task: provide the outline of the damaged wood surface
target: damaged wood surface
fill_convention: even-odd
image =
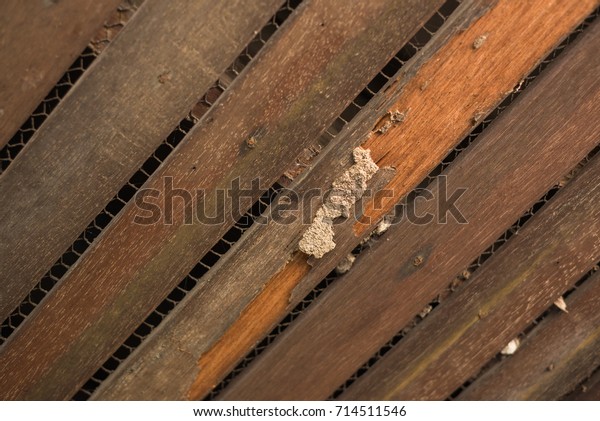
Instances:
[[[256,2],[236,1],[216,4],[209,0],[195,2],[147,0],[131,23],[125,27],[118,38],[108,47],[36,133],[0,178],[0,196],[8,206],[0,206],[0,286],[0,317],[3,321],[106,204],[154,151],[211,85],[273,14],[281,2],[277,0],[263,0]],[[169,80],[163,80],[159,77],[166,74]],[[135,71],[127,70],[135,65]]]
[[[274,315],[285,314],[289,306],[288,299],[295,284],[265,282],[271,271],[275,271],[291,258],[292,252],[297,249],[297,240],[288,243],[289,233],[294,232],[292,239],[303,228],[301,220],[289,225],[274,222],[269,218],[269,225],[255,225],[224,259],[235,264],[219,263],[204,278],[204,284],[190,293],[187,300],[175,312],[140,349],[138,363],[130,370],[130,361],[126,362],[105,385],[100,388],[94,399],[111,399],[119,395],[135,398],[166,394],[175,398],[199,397],[204,395],[226,374],[226,370],[240,358],[240,354],[263,335],[265,321],[257,313],[264,314],[267,323],[272,324]],[[393,13],[402,13],[402,9],[412,10],[413,20],[403,19],[403,26],[395,25],[393,37],[388,34],[386,40],[388,59],[402,45],[433,12],[438,4],[419,5],[416,9],[413,3],[405,3]],[[301,255],[290,262],[288,270],[298,271],[292,281],[310,269]],[[328,186],[337,174],[330,172],[319,172],[318,181],[308,187]],[[264,258],[275,259],[268,263],[251,264],[253,253],[258,253]],[[363,87],[386,61],[378,60],[379,68],[372,65],[370,75],[363,80]],[[161,352],[161,359],[152,358],[160,348],[170,351]],[[351,163],[350,149],[348,155],[340,154],[346,163]],[[300,197],[308,189],[294,189]],[[267,301],[274,301],[270,306],[257,305]],[[200,376],[195,377],[201,363]],[[254,303],[248,309],[243,310],[250,302]],[[206,352],[206,359],[199,361]],[[283,246],[279,239],[285,239]],[[165,373],[179,373],[172,376]]]
[[[336,266],[341,256],[349,253],[361,241],[352,232],[352,224],[343,224],[335,229],[336,250],[320,260],[311,262],[312,267],[300,256],[293,255],[305,225],[299,223],[288,225],[274,224],[254,226],[205,278],[206,284],[190,293],[189,297],[140,348],[135,359],[128,360],[98,390],[95,399],[116,399],[120,396],[139,397],[148,388],[157,388],[149,393],[159,393],[163,389],[180,387],[173,379],[183,379],[198,365],[200,370],[191,394],[182,386],[177,395],[195,399],[204,396],[329,272]],[[351,149],[366,139],[384,110],[393,110],[405,86],[421,87],[418,70],[423,63],[444,63],[440,58],[453,54],[462,55],[466,67],[481,60],[489,60],[497,65],[516,59],[515,66],[504,67],[506,78],[496,84],[494,73],[479,75],[479,80],[470,80],[463,71],[453,76],[452,82],[464,86],[464,92],[456,91],[452,102],[471,101],[463,97],[465,92],[480,93],[483,87],[495,86],[494,102],[487,106],[492,109],[504,96],[570,29],[590,11],[590,3],[570,14],[564,7],[551,6],[545,19],[561,17],[562,29],[548,28],[521,37],[516,32],[497,49],[481,49],[482,58],[472,55],[470,42],[482,31],[502,32],[499,25],[518,27],[539,12],[532,8],[523,15],[515,13],[508,2],[494,16],[478,25],[475,17],[485,14],[494,2],[464,2],[427,47],[402,71],[398,81],[366,107],[318,158],[312,169],[290,186],[301,195],[313,187],[328,188],[336,174],[340,174],[351,165]],[[421,125],[422,137],[405,156],[420,165],[405,175],[413,180],[401,189],[395,190],[399,198],[409,192],[464,135],[472,123],[457,128],[453,135],[445,138],[429,138],[426,134],[432,115],[426,115]],[[375,175],[374,183],[381,187],[387,183],[394,170]],[[440,125],[454,126],[454,114],[439,113]],[[285,297],[285,306],[273,304],[268,307],[257,305],[271,297],[273,301]],[[396,131],[385,137],[392,144],[402,144],[403,140]],[[463,28],[465,33],[442,51],[437,52]],[[440,144],[445,144],[430,159],[429,148]],[[535,52],[514,55],[514,50],[534,48]],[[423,92],[433,101],[440,96],[437,91]],[[309,214],[308,223],[313,219],[304,202],[304,214]],[[187,352],[167,351],[179,347]],[[436,73],[435,69],[429,68],[428,73]],[[250,256],[261,256],[257,261]],[[290,294],[290,285],[296,285]]]
[[[587,378],[600,363],[600,272],[596,273],[566,299],[567,313],[555,308],[521,341],[521,345],[515,354],[503,360],[466,388],[458,397],[462,400],[557,400],[572,390],[582,381]]]
[[[339,399],[362,399],[437,400],[446,398],[468,379],[534,320],[593,266],[600,252],[600,209],[597,205],[600,201],[600,156],[596,156],[571,183],[562,190],[515,236],[483,265],[468,283],[431,314],[350,387]],[[597,361],[596,349],[590,348],[588,358]],[[598,328],[596,324],[590,339],[596,340]],[[575,361],[571,361],[571,370],[576,371]],[[543,387],[545,380],[541,377],[539,385]],[[535,371],[528,367],[528,372],[534,376]]]
[[[579,40],[542,74],[538,80],[482,134],[475,144],[461,155],[446,171],[449,195],[458,188],[468,188],[468,192],[460,199],[460,207],[469,223],[461,226],[450,217],[448,224],[414,225],[406,221],[391,227],[383,239],[361,254],[350,271],[332,285],[251,365],[219,397],[223,399],[325,399],[389,339],[400,330],[460,272],[507,228],[555,182],[577,164],[597,143],[596,133],[586,122],[598,117],[594,104],[600,96],[599,87],[593,75],[598,59],[592,57],[597,47],[597,26]],[[436,204],[418,200],[415,214],[436,213]],[[432,192],[437,198],[439,185],[434,185]],[[420,257],[420,265],[414,266],[415,258]]]
[[[82,51],[110,13],[118,7],[120,0],[97,1],[93,0],[33,1],[6,0],[2,2],[2,11],[0,18],[0,147],[4,146],[44,98]]]
[[[420,119],[415,116],[413,123],[418,126],[420,132],[411,134],[414,143],[408,143],[403,134],[404,122],[399,126],[400,130],[388,130],[383,134],[379,134],[381,144],[406,149],[405,157],[397,163],[387,166],[375,159],[381,168],[390,168],[378,189],[391,188],[396,199],[402,198],[422,181],[477,123],[472,122],[468,125],[466,120],[456,120],[455,107],[471,104],[473,97],[485,101],[481,90],[496,86],[492,94],[496,100],[486,107],[488,111],[496,107],[529,72],[564,38],[564,34],[543,24],[551,19],[562,19],[563,31],[571,31],[592,9],[590,3],[571,16],[572,10],[553,3],[545,20],[537,23],[546,27],[546,32],[521,36],[520,31],[539,15],[539,9],[551,5],[546,2],[538,2],[525,12],[516,13],[513,8],[519,5],[514,2],[463,2],[428,46],[420,53],[413,66],[407,66],[401,70],[399,78],[386,89],[382,96],[390,100],[378,102],[377,106],[364,113],[365,123],[371,121],[370,131],[363,131],[364,126],[359,126],[349,138],[358,137],[362,141],[370,135],[370,140],[363,143],[364,148],[374,136],[370,134],[373,129],[377,129],[379,119],[389,117],[392,112],[399,109],[406,92],[421,91],[422,100],[430,104],[438,103],[441,97],[448,101],[448,112],[430,113],[426,107]],[[336,252],[312,263],[312,270],[303,278],[297,280],[298,285],[289,301],[296,303],[308,294],[338,263],[343,256],[347,256],[359,243],[373,231],[380,220],[372,216],[363,218],[351,228],[352,220],[340,224],[335,231]],[[496,27],[510,27],[512,35],[494,49],[479,49],[478,55],[472,55],[471,39],[476,39],[478,33],[504,32]],[[477,68],[475,64],[481,60],[495,63],[503,68],[503,79],[498,79],[493,71],[475,76],[463,70]],[[374,208],[383,215],[391,212],[393,203],[385,203],[385,198],[376,197],[364,199],[360,209]],[[440,91],[430,89],[427,80],[423,84],[422,72],[437,75],[441,80]],[[429,130],[430,124],[436,124],[448,131],[444,137],[431,137]],[[403,173],[405,182],[401,185],[391,185],[388,180],[393,174],[397,180],[398,173]],[[451,68],[441,67],[455,56],[460,57],[461,64]],[[460,28],[459,38],[452,37],[447,46],[440,50],[445,38],[451,37],[455,28]],[[537,55],[521,52],[535,47]],[[463,86],[462,90],[453,90],[456,85]],[[445,77],[442,69],[453,76]],[[376,157],[378,152],[374,149],[371,156]],[[454,92],[452,97],[447,92]]]
[[[443,139],[454,139],[463,136],[495,107],[496,103],[520,81],[515,76],[524,77],[531,68],[530,63],[541,60],[552,50],[560,39],[600,4],[597,0],[591,0],[574,4],[556,0],[551,1],[535,0],[516,2],[500,0],[466,32],[452,41],[436,58],[440,63],[432,60],[420,70],[416,83],[406,86],[400,99],[388,113],[388,118],[398,111],[405,116],[401,124],[392,124],[386,132],[372,137],[362,146],[371,150],[374,161],[381,167],[390,166],[397,169],[396,175],[386,187],[396,192],[393,196],[368,204],[363,217],[354,227],[355,234],[359,234],[368,230],[368,225],[363,223],[366,219],[377,220],[389,212],[402,196],[407,186],[415,183],[425,175],[418,172],[423,159],[437,163],[448,153],[451,147]],[[406,159],[407,156],[415,156],[412,149],[423,143],[427,144],[426,152],[417,160]],[[444,120],[431,117],[439,115],[452,114],[452,125]],[[426,92],[443,92],[443,95],[427,95]],[[456,78],[468,81],[463,84],[455,83]],[[510,58],[506,58],[501,52],[510,51]],[[504,68],[502,72],[496,71],[500,66]],[[428,142],[423,138],[436,139]]]
[[[217,399],[323,399],[342,394],[342,399],[427,399],[460,398],[594,399],[599,393],[598,273],[570,293],[565,293],[599,258],[600,160],[597,127],[600,83],[597,79],[600,22],[591,25],[529,86],[530,71],[588,16],[598,17],[600,0],[565,2],[557,0],[375,0],[367,3],[338,0],[261,0],[254,2],[124,0],[143,6],[126,29],[88,35],[86,41],[97,57],[0,177],[0,316],[4,317],[20,303],[25,319],[10,315],[0,331],[0,399],[23,399],[127,399],[203,399],[219,384]],[[28,57],[38,46],[26,46],[9,76],[29,59],[48,59],[30,67],[43,77],[30,86],[30,92],[8,98],[11,113],[21,113],[67,63],[106,6],[105,30],[119,15],[115,5],[48,1],[8,2],[11,19],[0,26],[0,47],[10,40],[10,52],[26,39],[47,34],[40,57]],[[196,124],[145,184],[157,194],[132,198],[48,294],[30,289],[52,265],[72,242],[189,111]],[[453,218],[422,225],[381,219],[426,179],[437,200],[409,199],[417,216],[427,212],[441,218],[438,202],[466,188],[456,205],[468,223],[462,224]],[[237,179],[247,194],[236,207],[227,193]],[[259,218],[257,200],[266,189],[276,197]],[[158,220],[144,221],[141,198],[161,213]],[[511,356],[497,354],[516,336],[523,342]],[[256,219],[250,228],[234,222],[251,207]],[[454,159],[434,181],[432,171],[449,152]],[[13,39],[28,7],[32,11],[21,40]],[[0,146],[5,128],[4,104],[0,98]],[[512,104],[502,101],[524,86],[526,90]],[[564,294],[567,313],[550,304]],[[484,117],[502,102],[500,117]],[[173,212],[166,211],[164,197],[173,197]],[[484,119],[483,134],[468,133]],[[345,215],[357,204],[358,219]],[[224,70],[233,61],[245,70]],[[505,231],[518,218],[519,231]],[[299,201],[299,210],[290,211],[290,202]],[[532,319],[544,320],[531,331]],[[371,194],[384,188],[392,195]],[[233,382],[219,383],[236,372]]]
[[[389,3],[384,0],[360,3],[314,0],[299,7],[298,13],[289,20],[247,71],[242,74],[180,146],[175,154],[151,177],[146,186],[164,192],[163,182],[166,176],[173,176],[173,186],[191,191],[201,188],[211,191],[228,187],[233,179],[239,178],[244,188],[248,188],[257,168],[261,168],[261,182],[267,187],[275,181],[305,147],[320,134],[389,59],[401,43],[428,18],[434,5],[417,1]],[[173,224],[138,225],[132,222],[138,210],[130,202],[92,247],[0,351],[0,395],[6,399],[46,399],[69,398],[106,358],[183,277],[232,224],[228,217],[223,224],[183,224],[183,203],[176,204]],[[240,207],[244,210],[263,192],[258,189]],[[192,370],[180,381],[191,386],[196,375]],[[214,199],[205,195],[202,200],[208,209],[214,209]],[[256,148],[246,148],[249,136],[256,136]],[[159,398],[166,399],[172,395],[164,388]],[[152,389],[148,388],[145,397],[152,396]],[[310,42],[298,42],[305,37],[310,37]]]

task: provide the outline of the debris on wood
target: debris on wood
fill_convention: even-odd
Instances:
[[[299,243],[299,249],[304,253],[313,256],[318,259],[335,247],[333,239],[333,220],[339,217],[348,218],[355,203],[365,192],[368,180],[380,169],[373,161],[370,155],[370,151],[357,146],[353,152],[354,164],[332,183],[332,190],[322,206],[318,209],[313,222],[304,233]]]
[[[478,112],[472,117],[471,121],[473,125],[474,125],[480,122],[485,115],[485,113],[483,112]]]
[[[520,345],[520,341],[519,338],[515,338],[509,342],[500,352],[503,355],[512,355],[516,352]]]
[[[567,305],[563,297],[561,295],[554,303],[554,305],[562,311],[568,314]]]
[[[171,73],[168,71],[161,73],[158,77],[158,79],[159,83],[163,84],[171,80]]]
[[[356,258],[353,254],[350,253],[341,260],[338,264],[335,269],[336,273],[340,275],[345,273],[349,271],[351,268]]]
[[[396,123],[396,124],[404,122],[407,113],[406,112],[402,112],[395,110],[397,111],[394,111],[390,112],[390,120],[392,123]]]
[[[394,111],[390,111],[378,122],[377,127],[374,131],[380,134],[385,134],[393,125],[403,123],[405,120],[409,110],[402,112],[395,110]]]
[[[393,217],[390,215],[386,215],[377,225],[373,233],[379,236],[386,232],[391,225],[392,225],[392,221]]]
[[[385,134],[392,126],[392,124],[390,120],[387,120],[383,125],[376,130],[377,132],[381,134]]]
[[[334,249],[336,244],[333,240],[334,234],[331,220],[326,220],[323,215],[319,210],[313,222],[305,232],[299,243],[299,248],[303,253],[314,256],[316,258],[320,258],[330,251]]]
[[[428,304],[423,309],[419,314],[419,317],[422,319],[426,317],[432,310],[433,308],[432,306]]]
[[[416,266],[420,266],[424,261],[424,257],[421,255],[419,255],[415,257],[413,261],[413,266],[418,267]]]
[[[252,149],[256,147],[257,142],[255,137],[253,135],[246,140],[246,144],[249,149]]]
[[[477,37],[473,43],[473,49],[477,50],[478,49],[484,44],[487,38],[487,34],[486,34],[478,37]]]

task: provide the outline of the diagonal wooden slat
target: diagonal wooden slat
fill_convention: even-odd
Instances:
[[[598,40],[596,27],[540,76],[537,83],[530,88],[483,133],[474,145],[462,154],[446,171],[449,195],[459,188],[467,188],[458,205],[469,223],[463,226],[450,217],[447,224],[416,225],[406,220],[390,229],[383,240],[361,254],[351,270],[323,293],[283,334],[219,396],[223,399],[325,399],[392,336],[401,329],[508,226],[556,181],[586,155],[597,143],[597,134],[586,122],[598,114],[593,104],[600,94],[600,86],[593,76],[597,58],[593,57]],[[436,202],[419,200],[416,204],[416,215],[437,214]],[[432,186],[433,197],[439,197],[439,183]]]
[[[97,1],[92,0],[38,1],[6,0],[2,3],[2,12],[0,16],[0,148],[4,146],[82,51],[103,22],[118,5],[120,0]]]
[[[108,47],[31,139],[0,179],[0,239],[0,317],[3,321],[103,207],[164,139],[276,10],[281,0],[214,2],[209,0],[165,2],[161,0],[147,0],[117,39]]]
[[[540,322],[533,332],[526,336],[515,354],[503,360],[465,389],[459,396],[459,400],[556,400],[572,390],[594,370],[600,363],[600,273],[597,272],[566,299],[568,313],[562,312],[555,307],[553,312]]]
[[[164,194],[166,177],[173,177],[173,186],[193,192],[201,187],[209,192],[228,187],[234,179],[239,179],[243,188],[248,188],[258,171],[266,187],[275,182],[301,151],[321,133],[393,54],[396,46],[407,38],[407,32],[418,28],[440,2],[398,1],[349,2],[316,0],[301,6],[296,17],[286,23],[257,58],[253,66],[237,79],[177,150],[146,184]],[[173,224],[142,225],[133,222],[140,210],[131,202],[96,243],[12,337],[0,351],[0,394],[4,399],[68,398],[167,294],[232,224],[229,203],[222,211],[226,217],[222,224],[183,224],[184,207],[182,201],[176,201]],[[247,209],[261,194],[260,188],[254,190],[241,204],[241,210]],[[208,194],[200,201],[209,209],[215,209],[215,199]],[[189,372],[176,386],[185,388],[186,380],[193,381],[195,373]],[[159,389],[161,399],[171,396],[166,389]],[[147,388],[147,397],[158,390]],[[252,147],[247,146],[252,137]]]
[[[597,205],[600,201],[600,156],[596,156],[576,178],[553,198],[507,245],[485,263],[468,284],[444,303],[347,390],[339,399],[403,399],[444,399],[477,371],[593,266],[600,253],[600,209]],[[590,80],[591,73],[575,72],[572,76]],[[589,359],[593,361],[598,349],[587,349]],[[599,328],[595,325],[591,340],[597,339]],[[527,368],[533,376],[532,367]],[[553,112],[548,118],[558,115]]]

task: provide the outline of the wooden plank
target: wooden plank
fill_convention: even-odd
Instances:
[[[123,396],[137,397],[137,392],[151,385],[159,390],[199,366],[200,371],[195,383],[193,397],[201,397],[219,382],[252,347],[259,341],[329,272],[335,267],[341,256],[350,252],[360,240],[353,234],[351,223],[336,228],[336,252],[308,265],[305,257],[295,254],[299,237],[306,227],[301,219],[287,226],[271,221],[268,225],[255,225],[233,249],[204,278],[206,284],[196,288],[178,308],[140,348],[134,358],[127,361],[97,390],[96,399],[118,399]],[[304,174],[290,187],[301,197],[313,189],[329,187],[334,177],[348,168],[352,149],[366,139],[384,110],[395,110],[403,92],[422,86],[420,67],[427,62],[427,74],[443,74],[439,66],[454,76],[440,79],[446,83],[461,85],[463,90],[452,90],[447,86],[440,87],[442,92],[452,92],[456,95],[447,101],[453,105],[471,103],[472,99],[463,92],[472,92],[484,102],[480,106],[490,109],[556,44],[563,35],[589,12],[590,4],[578,10],[551,7],[543,19],[560,21],[561,27],[542,25],[545,31],[540,33],[533,22],[541,25],[539,10],[545,8],[534,5],[523,12],[511,10],[517,3],[501,3],[502,8],[489,11],[494,18],[475,18],[488,12],[490,2],[466,1],[452,16],[428,46],[404,68],[397,81],[383,94],[373,100],[327,148],[321,152],[312,169]],[[471,123],[456,121],[454,115],[438,112],[439,125],[450,129],[444,137],[433,138],[426,136],[432,115],[423,111],[420,126],[421,140],[408,151],[403,160],[413,162],[412,172],[405,174],[413,180],[395,192],[399,198],[415,186],[464,135]],[[491,48],[481,50],[482,58],[472,53],[471,42],[481,34],[489,31],[508,35]],[[474,77],[464,69],[474,69],[479,60],[492,62],[497,66],[510,61],[512,66],[504,67],[503,78],[498,79],[493,71]],[[404,141],[399,132],[389,131],[384,136],[390,144],[401,146]],[[454,69],[445,65],[453,55],[460,55],[465,63]],[[439,91],[428,90],[423,92],[428,102],[439,100]],[[311,217],[309,201],[302,201],[302,214]],[[478,93],[493,86],[495,90],[490,98]],[[508,33],[498,28],[498,24],[513,28]],[[188,352],[166,351],[180,346]],[[521,50],[532,52],[513,56],[513,52]],[[378,176],[380,182],[387,178]]]
[[[291,326],[221,394],[221,399],[325,399],[390,338],[400,330],[464,268],[503,232],[510,224],[557,180],[587,154],[597,144],[597,137],[585,122],[599,113],[593,105],[600,94],[600,85],[594,81],[593,72],[597,59],[592,57],[596,45],[598,28],[593,28],[582,42],[575,44],[525,92],[480,137],[474,146],[460,155],[446,172],[449,195],[460,187],[469,189],[460,199],[460,209],[469,223],[463,226],[450,217],[447,224],[416,225],[406,220],[390,228],[385,239],[361,254],[351,270],[323,293],[295,323]],[[417,215],[437,212],[436,202],[419,200],[415,209]],[[435,198],[441,196],[437,182],[430,188]],[[413,264],[419,256],[419,265]]]
[[[361,376],[339,399],[366,399],[437,400],[446,398],[495,355],[593,266],[600,253],[600,209],[597,205],[600,201],[600,156],[596,156],[575,180],[568,185],[515,236],[483,266],[466,286],[442,304],[370,370]],[[573,78],[585,75],[588,82],[592,73],[574,72]],[[598,328],[595,324],[592,339],[597,339]],[[557,113],[548,113],[547,119],[556,117]]]
[[[0,22],[0,148],[5,145],[43,99],[85,47],[107,17],[119,4],[120,0],[97,1],[91,0],[38,1],[7,0],[3,2]]]
[[[562,312],[556,308],[523,340],[516,353],[497,364],[463,391],[458,398],[462,400],[557,400],[572,390],[590,374],[600,363],[600,273],[596,273],[566,299],[568,313]]]
[[[249,188],[259,168],[262,183],[267,186],[275,182],[307,145],[321,133],[393,54],[395,49],[429,14],[434,5],[415,0],[390,2],[386,1],[354,2],[315,0],[301,6],[296,17],[286,23],[252,66],[238,78],[171,157],[148,181],[147,186],[164,194],[166,177],[173,177],[173,186],[193,192],[202,187],[208,193],[228,188],[234,179],[239,179],[242,188]],[[233,223],[229,201],[217,214],[225,216],[223,223],[215,224],[202,223],[184,224],[184,201],[176,201],[173,224],[161,223],[142,225],[133,221],[139,212],[134,203],[128,204],[103,235],[0,351],[0,364],[3,374],[0,380],[0,396],[11,399],[60,398],[69,397],[183,277]],[[241,211],[247,209],[262,192],[256,187],[240,204]],[[200,204],[215,210],[215,199],[212,193],[203,196]],[[179,383],[193,382],[196,373],[188,371]],[[168,390],[159,390],[162,399],[172,396]],[[253,149],[246,146],[249,137],[254,137]],[[158,392],[148,388],[145,396]]]
[[[143,4],[132,21],[83,76],[57,109],[52,113],[0,179],[0,196],[3,200],[0,210],[0,286],[0,319],[5,318],[178,123],[276,10],[280,0],[242,1],[216,3],[210,0],[169,2],[150,0]],[[131,63],[135,63],[135,72],[126,69]]]

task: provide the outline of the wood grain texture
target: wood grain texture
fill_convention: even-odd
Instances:
[[[376,351],[424,308],[454,277],[486,248],[554,183],[580,160],[598,143],[597,135],[587,122],[599,113],[594,105],[600,94],[600,87],[592,75],[597,59],[592,57],[597,41],[596,28],[561,57],[482,134],[476,143],[459,157],[446,172],[449,195],[458,188],[469,189],[459,201],[459,207],[469,223],[461,226],[451,216],[446,224],[415,225],[405,220],[389,229],[384,238],[359,256],[351,271],[331,286],[251,365],[220,395],[221,399],[325,399]],[[436,213],[435,201],[417,201],[415,214]],[[431,188],[434,197],[439,197],[439,186],[436,182]],[[422,256],[422,264],[414,266],[416,256]]]
[[[514,237],[482,266],[469,283],[443,303],[405,338],[353,384],[339,399],[360,399],[439,400],[447,397],[484,365],[593,266],[600,253],[600,209],[597,205],[600,201],[600,156],[596,156],[576,178],[562,190]],[[586,355],[592,360],[597,359],[597,351],[587,350],[595,355]],[[595,324],[591,340],[596,340],[598,328]],[[547,118],[553,118],[557,114],[549,114]]]
[[[43,99],[85,47],[104,21],[119,4],[120,0],[97,1],[93,0],[68,0],[62,1],[4,0],[0,20],[0,147],[5,145]]]
[[[0,210],[0,304],[0,319],[4,319],[179,122],[277,9],[280,0],[240,1],[215,3],[211,0],[167,2],[156,0],[147,0],[120,35],[103,53],[50,116],[0,178],[0,196],[3,200]]]
[[[259,167],[264,189],[275,182],[307,144],[319,135],[395,52],[395,48],[407,37],[406,32],[419,26],[427,16],[430,5],[417,1],[400,1],[346,2],[313,0],[299,7],[297,15],[287,22],[258,56],[252,67],[243,73],[167,161],[145,185],[164,194],[166,177],[172,176],[175,187],[192,191],[203,189],[208,192],[228,188],[233,180],[239,179],[243,188],[249,187]],[[87,253],[0,351],[0,365],[3,375],[0,381],[0,395],[6,399],[66,398],[70,396],[168,293],[233,223],[229,204],[217,213],[226,216],[224,223],[210,225],[205,223],[184,224],[182,200],[175,203],[174,224],[139,225],[132,221],[139,212],[134,203],[128,204]],[[154,386],[139,391],[142,397],[172,398],[168,390]],[[261,189],[255,189],[240,203],[241,212],[246,209],[261,195]],[[194,382],[195,372],[187,371],[176,386],[187,388]],[[215,195],[207,194],[200,200],[207,209],[215,209]],[[255,148],[246,148],[246,141],[255,135]]]
[[[596,401],[600,400],[600,370],[598,366],[596,369],[592,376],[581,384],[573,391],[564,397],[563,396],[563,400],[575,400]]]
[[[240,359],[259,341],[329,272],[335,267],[341,256],[350,252],[360,240],[352,233],[352,224],[343,224],[336,228],[336,251],[318,261],[307,262],[294,255],[299,237],[313,216],[306,201],[301,203],[302,215],[308,215],[308,220],[286,225],[272,223],[254,226],[222,260],[204,278],[206,283],[192,292],[186,300],[140,348],[135,357],[127,361],[105,382],[95,395],[95,399],[118,399],[123,396],[138,396],[139,391],[156,384],[156,389],[173,387],[169,380],[183,376],[199,364],[201,370],[196,380],[203,386],[194,389],[194,397],[202,396],[231,370]],[[419,68],[430,61],[439,67],[450,54],[459,54],[463,59],[462,67],[468,67],[483,59],[499,64],[515,60],[514,66],[503,67],[505,77],[498,84],[493,73],[479,75],[479,80],[472,80],[462,71],[447,80],[465,88],[451,100],[456,103],[472,101],[463,92],[479,92],[484,87],[494,86],[495,105],[559,40],[563,35],[589,12],[585,6],[561,21],[562,29],[548,28],[531,39],[515,33],[498,49],[483,49],[476,55],[472,54],[471,40],[484,31],[502,32],[494,25],[508,25],[514,28],[535,17],[538,9],[530,8],[525,15],[502,11],[502,19],[484,20],[478,25],[478,17],[488,12],[493,2],[466,1],[452,16],[429,44],[403,68],[398,78],[385,92],[374,99],[320,155],[310,170],[304,174],[290,187],[301,197],[313,188],[327,189],[335,176],[348,168],[352,149],[365,140],[385,110],[394,110],[403,92],[422,85]],[[424,115],[421,126],[422,137],[404,158],[418,164],[409,175],[413,182],[394,192],[400,197],[412,189],[464,135],[467,126],[455,125],[454,114],[438,113],[439,124],[457,129],[445,138],[430,138],[426,135],[432,115]],[[372,184],[382,187],[389,181],[389,171],[383,171]],[[383,136],[392,144],[401,145],[404,139],[396,132]],[[256,305],[275,297],[285,297],[284,305]],[[440,98],[439,92],[426,90],[427,102]],[[536,53],[513,55],[514,51],[531,47],[530,42]],[[552,6],[551,15],[564,17],[565,9]],[[459,32],[462,41],[446,44]],[[168,351],[179,347],[188,352]],[[289,285],[296,285],[290,294]],[[437,73],[429,68],[427,73]]]
[[[114,399],[125,396],[132,399],[156,395],[161,393],[178,398],[195,397],[200,396],[224,374],[222,365],[216,365],[212,374],[205,364],[202,371],[208,375],[196,378],[193,390],[189,390],[189,374],[198,371],[198,359],[211,343],[215,344],[235,321],[244,307],[232,308],[229,303],[237,304],[236,297],[256,296],[261,292],[262,299],[257,300],[253,308],[263,311],[270,309],[275,314],[286,312],[287,298],[295,285],[291,283],[287,290],[285,284],[275,284],[265,288],[264,283],[248,284],[247,279],[264,278],[265,269],[271,271],[279,266],[268,267],[258,266],[252,267],[226,266],[225,271],[221,271],[222,265],[218,265],[204,278],[205,284],[190,294],[190,299],[181,305],[184,311],[177,309],[159,329],[161,341],[149,340],[153,343],[142,345],[138,359],[145,362],[134,365],[141,370],[120,369],[97,393],[97,399]],[[228,253],[240,256],[239,262],[250,262],[252,253],[260,250],[261,255],[281,259],[284,263],[290,256],[289,250],[275,250],[281,243],[268,244],[279,235],[288,231],[289,226],[275,223],[271,220],[266,231],[268,235],[252,236],[251,247],[247,241],[243,248],[237,246]],[[416,8],[414,3],[405,3],[405,15],[412,18],[403,20],[403,26],[395,25],[394,35],[386,39],[387,50],[392,56],[395,48],[405,42],[431,14],[439,3],[421,4]],[[213,352],[214,356],[223,355],[229,364],[239,357],[239,352],[248,341],[253,342],[256,334],[251,324],[243,327],[244,335],[238,335],[233,331],[221,342],[220,350],[227,349],[225,353]],[[303,274],[308,268],[302,258],[296,261],[295,270]],[[153,358],[154,349],[167,349],[161,355],[160,361]],[[260,319],[255,319],[256,328],[260,333],[264,328]],[[273,306],[257,305],[262,301],[275,301]],[[179,345],[174,348],[162,342],[176,341]],[[148,390],[148,386],[137,387],[138,382],[152,385],[152,390]],[[249,317],[254,320],[255,311],[244,311]],[[239,348],[230,347],[229,339],[235,341]],[[389,19],[396,19],[395,14],[403,12],[396,9]],[[378,70],[376,66],[371,66],[371,76]],[[221,285],[220,280],[228,280],[228,285]],[[281,300],[271,300],[273,296],[281,297]],[[179,326],[176,333],[172,331],[173,326]],[[191,326],[195,327],[192,331],[184,331]],[[382,66],[383,61],[378,59],[378,65]],[[181,355],[183,348],[189,351]],[[133,362],[128,360],[124,367]],[[184,380],[179,382],[174,379]]]
[[[562,312],[556,308],[528,335],[521,341],[521,345],[515,354],[504,359],[466,388],[458,397],[462,400],[557,400],[572,390],[582,381],[590,375],[594,368],[600,365],[600,273],[596,273],[566,299],[568,313]]]

